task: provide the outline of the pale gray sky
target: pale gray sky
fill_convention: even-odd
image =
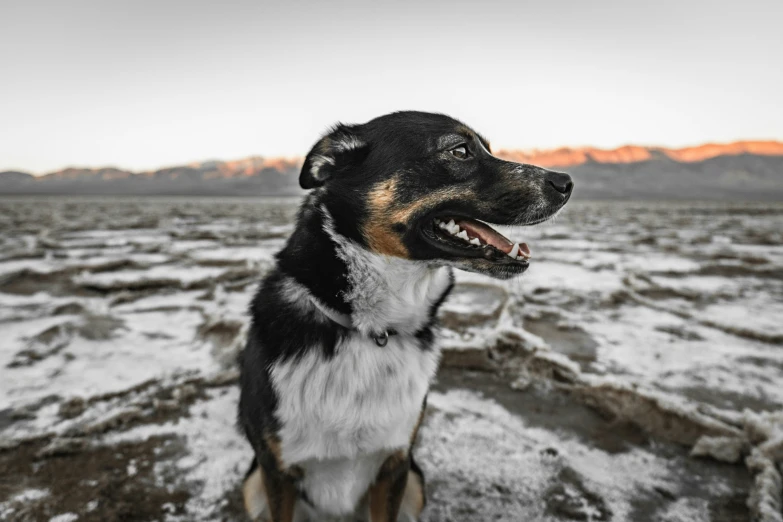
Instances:
[[[210,158],[233,159],[250,155],[303,155],[326,127],[335,121],[362,122],[392,110],[413,109],[444,112],[458,117],[488,136],[497,148],[545,148],[567,145],[617,146],[628,143],[680,146],[710,141],[783,138],[783,4],[780,0],[615,2],[574,0],[348,2],[318,1],[132,1],[0,0],[0,169],[19,169],[38,173],[74,165],[146,169]]]

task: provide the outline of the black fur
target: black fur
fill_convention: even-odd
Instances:
[[[412,204],[436,190],[449,187],[464,196],[448,198],[419,209],[410,221],[390,223],[391,229],[397,233],[412,259],[443,259],[446,246],[435,243],[421,231],[433,215],[459,215],[499,224],[527,224],[545,219],[568,200],[573,184],[569,176],[530,165],[518,164],[502,160],[490,154],[488,141],[461,123],[445,115],[414,112],[399,112],[377,118],[363,125],[338,125],[316,144],[305,160],[300,180],[303,187],[318,187],[312,204],[324,205],[333,217],[338,233],[366,247],[368,239],[361,229],[370,216],[371,204],[367,196],[379,183],[397,176],[394,201],[399,205]],[[525,268],[499,264],[500,256],[487,263],[480,259],[460,268],[472,269],[496,276],[507,277],[521,273]],[[467,161],[457,161],[448,151],[463,143],[471,154]],[[322,178],[315,180],[312,171],[318,158],[329,158],[319,169]],[[344,142],[358,144],[356,149],[344,150],[339,145]],[[451,251],[454,257],[465,255],[463,251]]]
[[[342,296],[348,289],[346,264],[336,255],[335,245],[323,231],[324,224],[323,217],[318,208],[319,198],[311,194],[305,201],[298,215],[296,228],[283,249],[276,255],[279,272],[292,277],[306,288],[323,303],[342,313],[351,314],[351,303],[345,301]],[[254,299],[254,309],[266,297],[259,292]],[[253,309],[253,317],[258,316]],[[274,273],[270,278],[276,278]]]
[[[265,277],[250,306],[251,322],[247,344],[239,360],[241,366],[239,417],[241,426],[258,455],[249,473],[259,464],[265,469],[276,466],[268,441],[274,439],[280,428],[276,413],[278,398],[271,384],[270,369],[277,363],[301,357],[306,350],[317,349],[329,358],[342,338],[349,333],[345,327],[309,315],[283,297],[285,281],[294,280],[325,305],[343,314],[352,314],[354,305],[345,298],[349,291],[348,265],[339,256],[333,241],[325,231],[324,209],[333,221],[334,232],[370,250],[380,240],[372,234],[388,234],[386,244],[398,245],[399,256],[439,265],[445,264],[504,278],[523,272],[528,265],[487,248],[479,252],[437,238],[432,217],[454,215],[503,224],[529,224],[550,216],[567,202],[573,185],[568,176],[532,166],[506,162],[491,155],[485,139],[461,123],[444,115],[404,112],[382,116],[363,125],[337,125],[315,145],[305,159],[300,177],[301,187],[315,189],[305,198],[298,215],[295,230],[276,258],[276,267]],[[453,275],[450,286],[430,308],[427,320],[415,335],[424,351],[432,347],[437,312],[453,285]],[[453,148],[464,146],[469,155],[465,159],[454,157]],[[424,480],[422,471],[410,456],[410,468]],[[445,194],[432,200],[432,194]],[[269,471],[276,477],[280,470]]]

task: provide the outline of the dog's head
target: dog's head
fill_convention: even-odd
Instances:
[[[488,141],[465,125],[445,115],[416,112],[399,112],[377,118],[363,125],[338,125],[318,142],[306,157],[300,176],[300,185],[306,189],[316,188],[319,203],[325,206],[333,219],[336,231],[370,250],[380,254],[447,265],[500,278],[508,278],[524,272],[528,266],[530,252],[526,244],[512,242],[488,225],[531,225],[550,219],[568,200],[574,187],[570,176],[535,166],[504,161],[492,155]]]

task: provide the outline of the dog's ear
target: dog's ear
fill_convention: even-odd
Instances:
[[[299,178],[300,186],[305,189],[317,188],[323,185],[329,180],[343,172],[361,164],[369,152],[369,144],[360,138],[358,134],[358,127],[339,124],[317,142],[306,157]]]

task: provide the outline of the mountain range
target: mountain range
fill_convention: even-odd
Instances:
[[[576,181],[575,197],[598,199],[697,199],[720,200],[783,200],[783,143],[774,141],[741,141],[728,144],[710,144],[678,149],[656,147],[626,146],[610,150],[586,147],[548,150],[499,150],[496,155],[503,158],[566,171],[573,175]],[[256,156],[234,161],[208,161],[144,172],[133,172],[112,167],[100,168],[69,168],[39,176],[17,171],[0,172],[0,194],[181,195],[248,196],[282,196],[303,194],[297,183],[301,162],[300,158],[266,158]]]

